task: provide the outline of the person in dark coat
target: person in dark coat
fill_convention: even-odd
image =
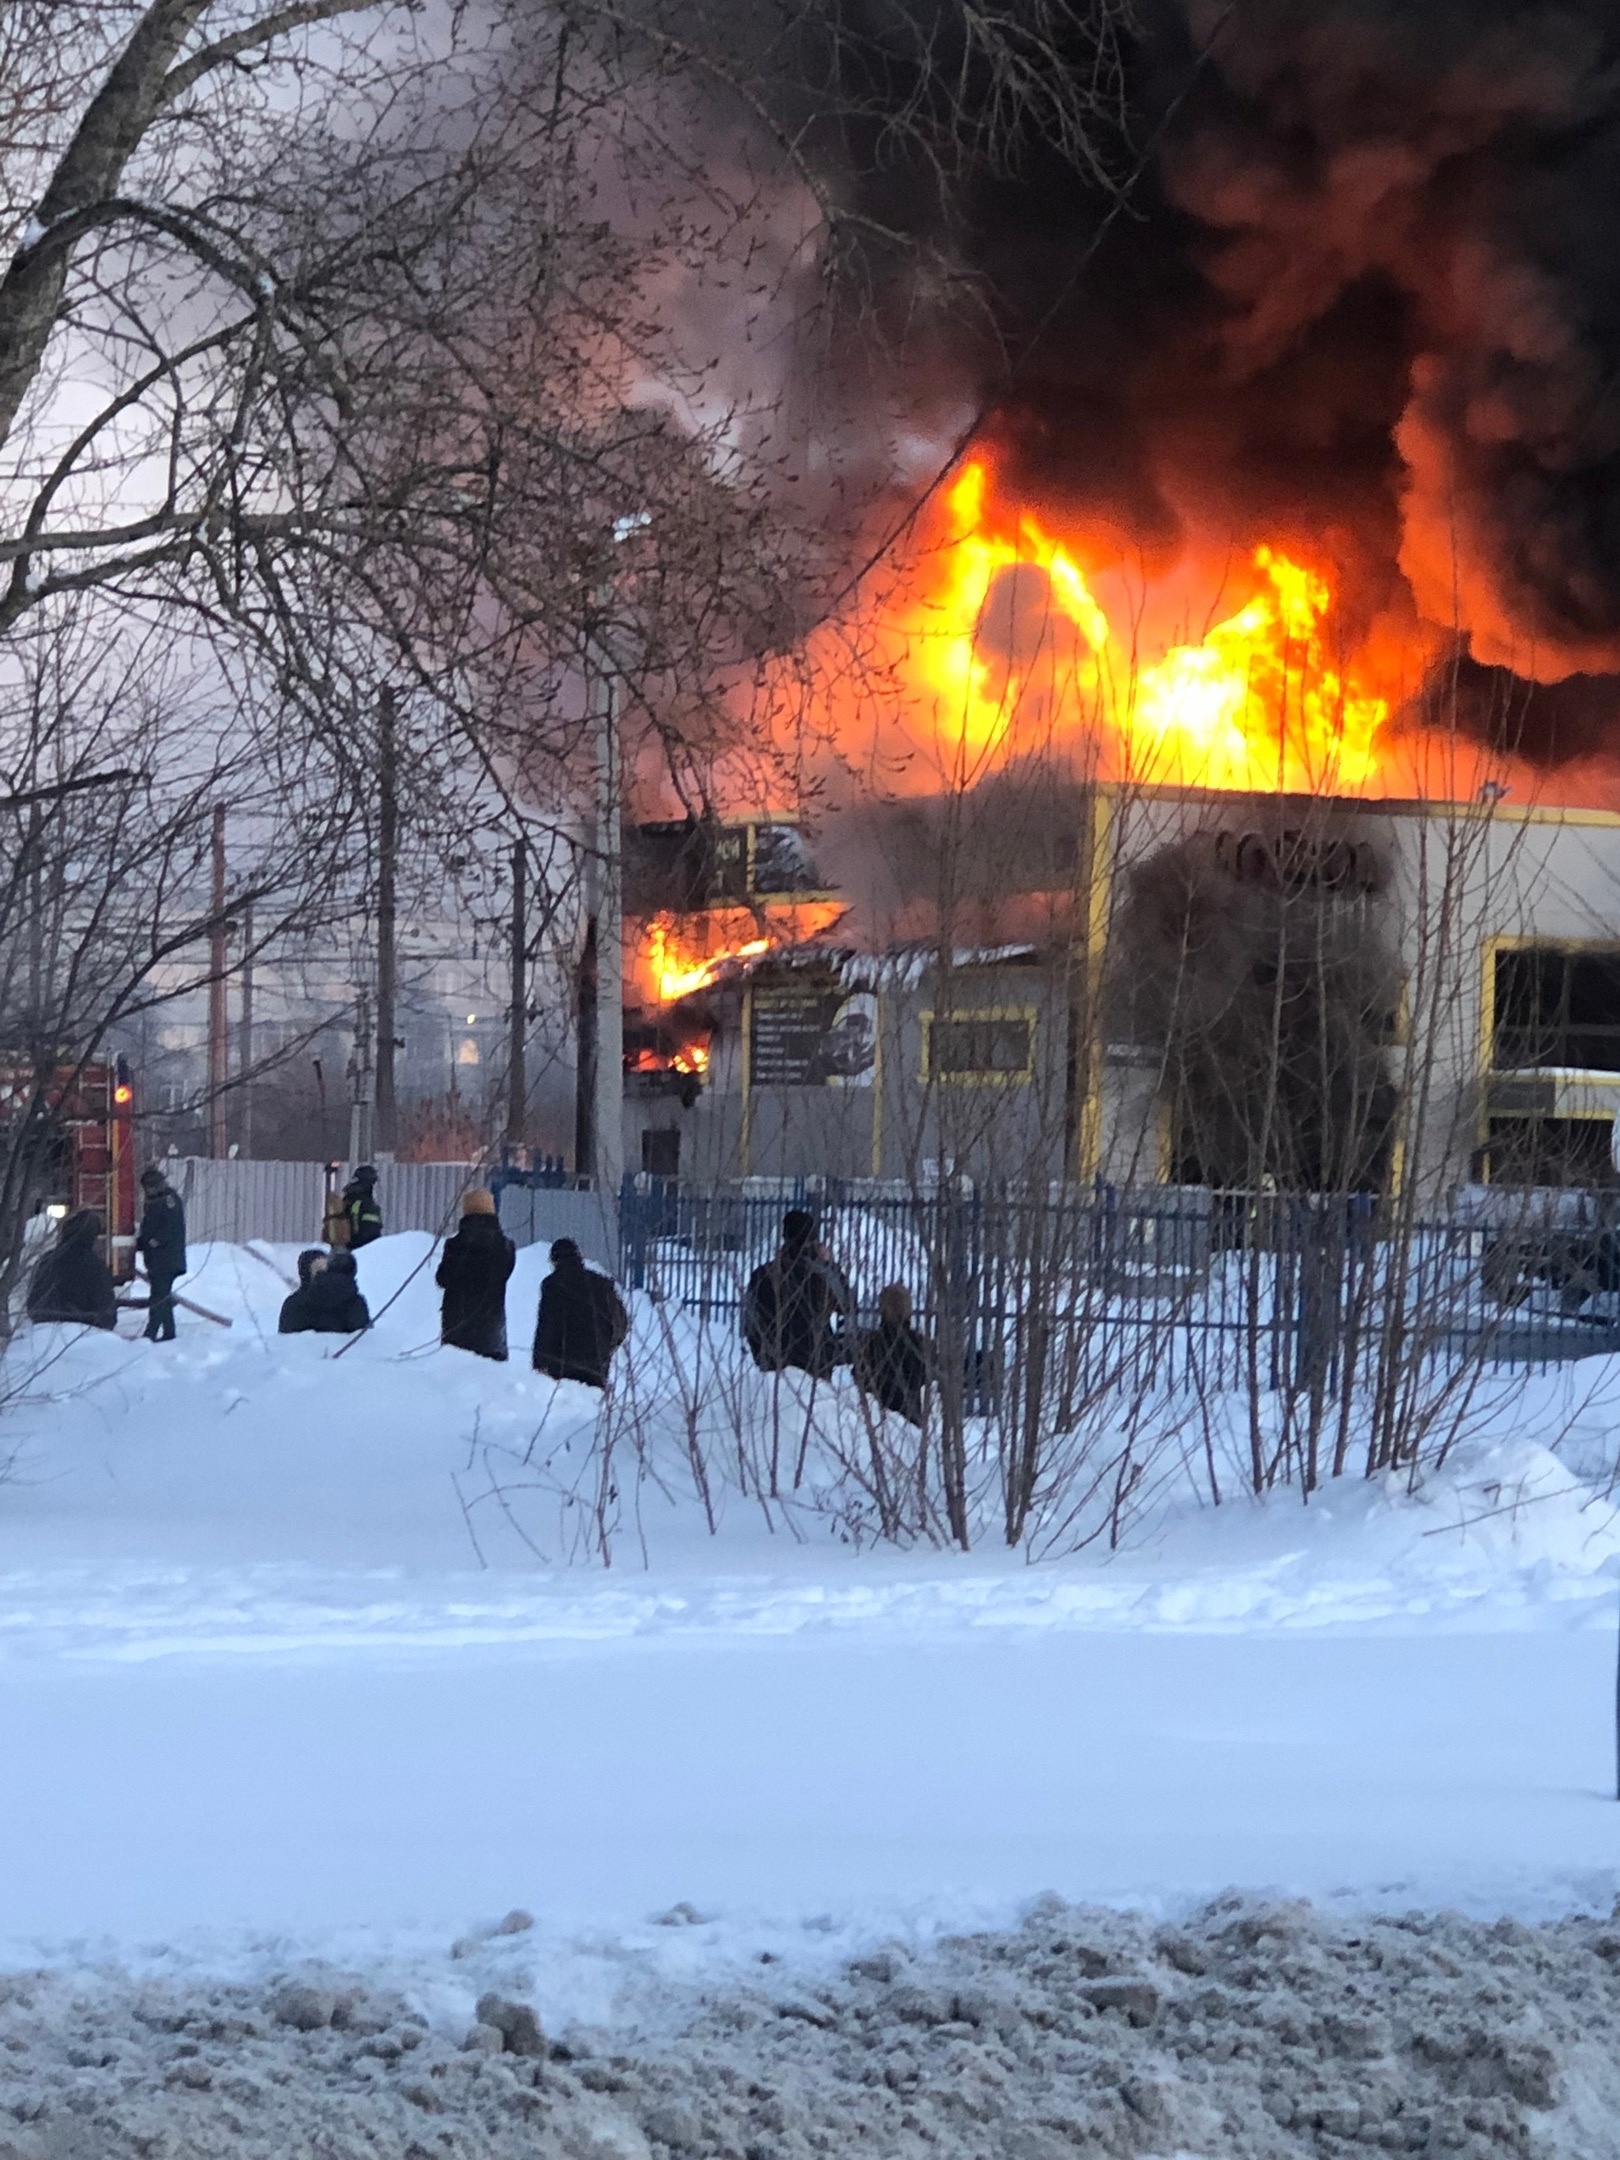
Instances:
[[[88,1208],[69,1215],[61,1224],[55,1246],[40,1258],[32,1274],[26,1300],[29,1319],[40,1322],[59,1322],[110,1330],[115,1327],[117,1309],[112,1274],[96,1248],[105,1230],[101,1216]]]
[[[818,1239],[815,1216],[805,1209],[792,1209],[784,1216],[782,1242],[776,1258],[755,1270],[746,1288],[742,1330],[757,1365],[765,1372],[796,1368],[823,1379],[848,1358],[838,1327],[853,1314],[853,1300],[846,1280]]]
[[[187,1267],[185,1214],[182,1202],[155,1164],[143,1171],[140,1180],[145,1202],[135,1242],[135,1254],[144,1261],[151,1295],[145,1337],[154,1341],[173,1341],[176,1334],[173,1284]]]
[[[612,1355],[628,1335],[628,1316],[611,1279],[588,1268],[575,1241],[562,1237],[551,1245],[552,1270],[542,1281],[533,1350],[533,1368],[557,1380],[572,1379],[597,1388],[604,1388]]]
[[[358,1287],[355,1257],[343,1249],[325,1255],[315,1252],[300,1255],[301,1286],[283,1303],[278,1332],[289,1334],[301,1332],[355,1334],[371,1327],[369,1308]],[[306,1260],[310,1263],[306,1279],[304,1265]]]
[[[879,1326],[862,1332],[856,1342],[852,1362],[857,1385],[884,1409],[896,1413],[919,1427],[924,1423],[925,1392],[933,1377],[933,1353],[913,1324],[911,1294],[903,1284],[892,1283],[879,1292]]]
[[[285,1334],[304,1331],[308,1328],[309,1288],[316,1274],[324,1267],[327,1257],[326,1251],[318,1246],[305,1249],[299,1253],[297,1260],[298,1285],[282,1304],[278,1321],[278,1332]]]
[[[515,1263],[515,1245],[501,1230],[492,1193],[479,1187],[465,1195],[459,1229],[446,1242],[435,1277],[443,1292],[441,1336],[442,1343],[502,1362],[509,1357],[504,1294]]]
[[[344,1188],[342,1196],[343,1213],[347,1226],[347,1247],[354,1252],[383,1236],[383,1219],[376,1191],[378,1175],[376,1168],[369,1164],[360,1164]]]

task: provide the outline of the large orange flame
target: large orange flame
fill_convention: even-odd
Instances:
[[[775,951],[802,944],[830,929],[847,910],[844,901],[774,902],[756,909],[738,906],[713,908],[685,915],[662,913],[628,926],[634,940],[629,972],[637,994],[645,1004],[668,1004],[706,989],[732,964],[760,959]]]
[[[947,494],[939,588],[919,602],[908,625],[915,672],[934,701],[937,732],[956,745],[959,767],[971,769],[995,762],[1036,724],[1049,732],[1080,725],[1102,741],[1121,776],[1224,788],[1359,791],[1374,774],[1391,701],[1335,659],[1326,635],[1333,597],[1327,578],[1270,546],[1254,551],[1252,597],[1196,643],[1175,643],[1154,660],[1141,657],[1139,629],[1118,636],[1073,550],[1024,509],[1002,530],[987,515],[988,468],[970,462]],[[986,653],[986,619],[999,579],[1024,570],[1044,581],[1043,624],[1034,649]]]

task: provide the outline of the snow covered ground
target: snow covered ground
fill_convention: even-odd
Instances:
[[[383,1975],[427,2000],[467,2006],[495,1968],[553,2019],[651,2016],[663,1979],[742,1973],[765,1952],[812,1973],[875,1941],[1009,1922],[1042,1891],[1173,1915],[1231,1885],[1306,1895],[1342,1910],[1438,1905],[1531,1918],[1610,1905],[1620,1881],[1612,1722],[1620,1526],[1604,1498],[1620,1375],[1598,1360],[1528,1384],[1492,1434],[1415,1498],[1350,1480],[1302,1509],[1296,1497],[1169,1515],[1135,1550],[1033,1568],[1014,1555],[851,1552],[814,1520],[772,1525],[733,1498],[714,1538],[674,1472],[639,1483],[610,1569],[590,1564],[586,1501],[595,1396],[439,1349],[426,1239],[393,1237],[361,1257],[380,1327],[352,1347],[272,1333],[283,1286],[262,1256],[224,1246],[203,1251],[187,1292],[235,1319],[229,1332],[188,1317],[174,1348],[41,1329],[22,1341],[34,1378],[1,1427],[13,1459],[0,1491],[0,1954],[13,1966],[112,1957],[134,1969],[254,1979],[312,1956]],[[518,1906],[536,1927],[458,1960],[450,1946]],[[519,1349],[541,1262],[523,1254],[510,1302]],[[490,1474],[534,1443],[547,1475]],[[658,1355],[645,1313],[629,1355]]]
[[[183,1315],[178,1346],[30,1330],[12,1360],[27,1382],[0,1427],[0,1968],[43,1970],[5,2013],[57,2105],[83,2075],[81,2026],[172,2035],[134,2052],[140,2088],[216,2093],[183,2030],[243,2029],[344,2087],[390,2051],[405,2003],[448,2077],[481,1995],[533,2003],[550,2031],[605,2027],[657,2049],[721,1992],[733,2018],[794,2026],[803,2078],[830,2078],[854,1999],[848,1961],[921,1954],[967,1929],[1018,1929],[956,1959],[1050,1990],[1041,1895],[1136,1913],[1108,1956],[1163,1968],[1153,1929],[1191,1929],[1219,1964],[1239,1922],[1196,1910],[1224,1892],[1313,1898],[1305,1992],[1369,1956],[1366,1915],[1451,1906],[1481,1922],[1606,1913],[1620,1888],[1614,1749],[1620,1526],[1605,1494],[1620,1442],[1620,1371],[1596,1360],[1506,1392],[1494,1423],[1415,1495],[1350,1479],[1314,1500],[1170,1506],[1132,1549],[1035,1567],[1006,1552],[855,1551],[812,1511],[789,1517],[722,1494],[712,1537],[677,1446],[616,1460],[610,1567],[596,1553],[598,1397],[537,1378],[522,1353],[541,1257],[525,1252],[509,1298],[518,1357],[500,1368],[438,1348],[428,1239],[390,1237],[360,1259],[380,1327],[353,1345],[273,1334],[291,1255],[204,1247],[186,1291],[234,1321],[229,1331]],[[1561,2026],[1575,2061],[1584,1991],[1617,1962],[1593,1932],[1505,1939],[1456,1919],[1422,1954],[1424,1982],[1504,1939],[1524,1970],[1514,2029]],[[365,1987],[383,2010],[315,2043],[275,2025],[276,1990],[298,1976]],[[561,2107],[557,2151],[652,2152],[642,2128],[563,2133],[608,2071]],[[1252,2127],[1200,2151],[1310,2151],[1252,2130],[1278,2110],[1246,2086],[1228,2111]],[[1207,2022],[1183,2001],[1174,2052],[1125,2079],[1190,2076]],[[656,1396],[664,1328],[644,1308],[626,1355],[645,1401]],[[990,2040],[945,2011],[922,2019],[937,2057]],[[506,2151],[466,2107],[446,2151]],[[250,2143],[144,2145],[126,2122],[129,2151],[260,2151]],[[694,2058],[647,2091],[687,2107]],[[1159,2151],[1133,2110],[1108,2150]],[[266,2116],[266,2150],[287,2149],[288,2119]],[[387,2106],[421,2112],[391,2068]],[[1394,2113],[1416,2122],[1426,2068]]]

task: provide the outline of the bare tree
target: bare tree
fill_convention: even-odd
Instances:
[[[159,699],[160,667],[138,642],[112,654],[59,602],[34,612],[26,638],[12,640],[0,693],[0,1043],[4,1044],[5,1096],[0,1125],[0,1310],[15,1284],[26,1217],[39,1195],[57,1134],[56,1113],[88,1063],[108,1057],[120,1035],[145,1014],[187,998],[211,979],[216,931],[230,928],[241,953],[250,911],[254,951],[332,919],[340,898],[338,831],[329,769],[306,749],[267,769],[243,701],[225,702],[212,681],[201,692],[171,665]],[[215,810],[230,802],[238,836],[224,916],[214,896],[211,860]],[[190,697],[190,725],[177,731],[172,718]]]

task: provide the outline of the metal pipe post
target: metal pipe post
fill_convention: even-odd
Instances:
[[[226,874],[226,807],[223,803],[214,805],[212,824],[212,872],[208,1033],[209,1152],[214,1159],[221,1159],[228,1153],[225,1091],[228,1083],[227,987]]]
[[[386,684],[378,692],[378,826],[376,992],[375,1123],[374,1147],[392,1151],[396,1137],[395,1051],[396,1047],[397,956],[396,951],[398,821],[397,784],[397,692]]]

